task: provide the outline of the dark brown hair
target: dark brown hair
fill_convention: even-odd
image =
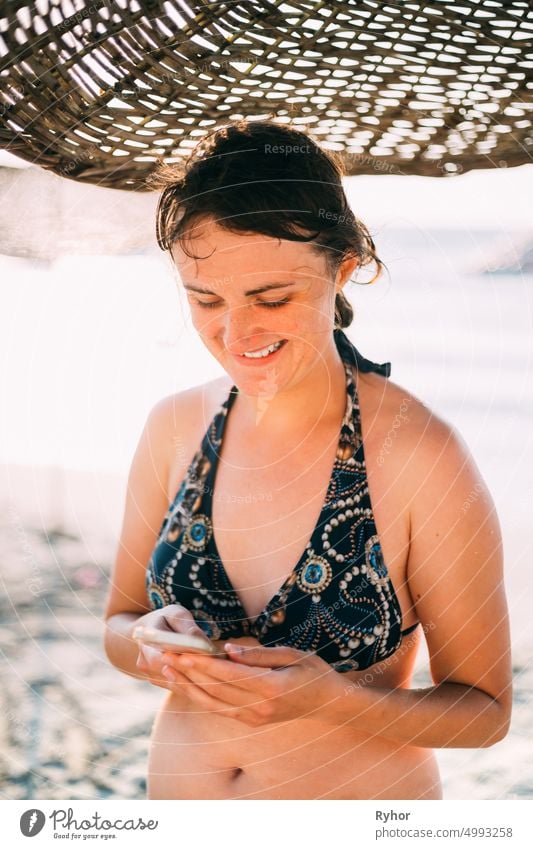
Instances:
[[[187,159],[177,164],[166,164],[161,160],[146,182],[148,189],[163,190],[157,206],[156,225],[157,241],[162,250],[170,250],[176,239],[189,257],[184,241],[191,238],[191,232],[202,219],[213,217],[219,225],[233,232],[256,233],[281,239],[309,242],[320,254],[325,255],[328,269],[334,276],[340,263],[348,257],[358,257],[360,268],[374,261],[378,269],[370,284],[380,276],[384,263],[378,258],[373,240],[367,228],[350,210],[342,184],[344,170],[340,156],[321,148],[310,136],[299,129],[269,120],[256,121],[240,120],[215,129],[201,139]],[[353,321],[353,308],[343,293],[337,293],[335,304],[335,326],[346,327]]]

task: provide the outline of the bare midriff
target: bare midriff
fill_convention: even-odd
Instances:
[[[148,771],[148,799],[246,799],[263,800],[298,799],[442,799],[442,789],[437,763],[433,750],[400,743],[390,739],[369,734],[351,724],[337,725],[313,717],[255,727],[211,711],[203,713],[170,690],[157,715],[151,735]],[[381,674],[349,672],[342,675],[347,687],[352,683],[386,688],[410,687],[411,668],[418,638],[408,635],[404,641],[412,641],[407,651],[400,647],[401,660]]]

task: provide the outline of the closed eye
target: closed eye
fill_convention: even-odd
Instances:
[[[288,303],[290,299],[283,299],[283,300],[267,302],[269,301],[266,301],[258,302],[260,305],[272,308],[279,307],[284,305]]]
[[[269,308],[273,308],[280,307],[288,303],[290,299],[283,299],[285,300],[267,302],[269,301],[262,301],[256,302],[260,305]],[[202,302],[195,299],[194,303],[199,306],[207,308],[215,308],[219,306],[219,302]]]

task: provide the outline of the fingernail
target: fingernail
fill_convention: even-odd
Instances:
[[[240,654],[243,652],[243,648],[241,646],[228,642],[224,644],[224,649],[225,647],[226,651]]]
[[[162,653],[160,650],[144,645],[139,648],[146,662],[149,664],[154,661],[161,657]]]
[[[176,680],[176,677],[174,672],[169,666],[165,666],[162,668],[162,672],[164,676],[168,680],[172,681]]]

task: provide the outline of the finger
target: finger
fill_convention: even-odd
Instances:
[[[255,667],[267,667],[271,669],[279,667],[285,667],[299,663],[309,654],[307,653],[287,646],[263,647],[247,647],[234,644],[228,642],[223,645],[231,659],[240,663]]]
[[[143,644],[139,646],[139,651],[147,665],[150,666],[155,663],[156,665],[162,661],[163,652],[155,648]]]
[[[162,679],[166,682],[166,686],[181,697],[185,697],[189,701],[193,693],[193,686],[190,680],[183,674],[164,665],[161,673]]]
[[[247,665],[239,665],[231,661],[218,658],[184,653],[180,655],[164,652],[163,662],[176,670],[185,672],[191,668],[206,674],[219,681],[232,684],[247,690],[258,691],[264,679],[270,671],[262,667],[254,667]]]
[[[184,685],[189,683],[184,677],[181,681],[177,676],[171,682],[161,671],[160,675],[156,672],[151,672],[145,678],[153,685],[172,691],[181,696],[184,696]]]
[[[207,674],[205,671],[196,669],[194,666],[180,670],[180,674],[220,702],[237,708],[252,707],[259,703],[264,703],[264,697],[262,693],[242,688],[235,684],[222,681]]]
[[[140,672],[153,674],[159,672],[161,668],[161,661],[157,664],[153,664],[148,661],[145,655],[139,647],[139,651],[136,662],[136,667]]]
[[[178,692],[183,693],[189,701],[203,710],[211,712],[214,711],[222,713],[227,712],[228,716],[235,707],[222,701],[209,694],[206,690],[175,670],[165,665],[162,672],[170,685],[176,683],[180,688]]]
[[[190,611],[180,604],[173,604],[164,608],[164,619],[171,629],[179,632],[201,637],[206,638],[206,634],[196,623]]]

